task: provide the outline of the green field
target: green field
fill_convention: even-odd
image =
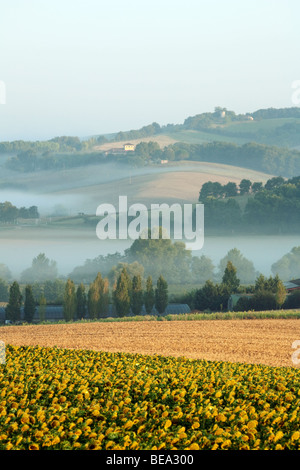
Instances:
[[[292,147],[296,147],[300,145],[300,140],[295,133],[290,131],[283,127],[290,124],[300,125],[300,118],[276,118],[272,119],[265,119],[254,121],[233,122],[225,125],[214,128],[210,131],[200,130],[192,130],[180,129],[173,132],[163,134],[180,142],[185,142],[191,144],[198,144],[215,141],[230,142],[239,145],[249,142],[255,142],[265,144]]]

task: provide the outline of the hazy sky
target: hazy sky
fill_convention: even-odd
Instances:
[[[40,140],[60,135],[73,135],[84,136],[139,128],[154,121],[160,124],[182,123],[186,117],[213,110],[215,106],[223,106],[238,112],[250,112],[260,108],[293,106],[291,82],[300,79],[299,47],[300,43],[300,0],[0,0],[0,83],[6,94],[6,104],[0,104],[0,141],[22,139]]]

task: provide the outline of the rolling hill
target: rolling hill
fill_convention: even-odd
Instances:
[[[108,142],[97,147],[100,149],[108,149],[112,142],[117,147],[129,140],[136,144],[142,141],[147,141],[152,140],[158,142],[161,147],[173,142],[184,142],[189,144],[211,142],[215,141],[230,142],[240,145],[249,142],[254,142],[269,145],[281,146],[291,148],[300,148],[300,108],[296,107],[289,108],[275,109],[273,108],[258,110],[253,113],[248,113],[241,115],[237,115],[233,111],[229,111],[225,108],[215,108],[214,112],[203,113],[186,118],[183,124],[169,124],[165,126],[160,126],[156,123],[144,127],[138,130],[132,130],[124,132],[119,132],[110,136]]]
[[[0,200],[4,197],[18,206],[23,205],[26,201],[26,206],[37,205],[42,214],[50,214],[58,204],[65,208],[66,212],[73,215],[79,212],[94,214],[99,204],[104,203],[118,204],[119,195],[127,195],[129,203],[141,202],[148,206],[152,203],[197,202],[202,184],[208,181],[217,181],[223,184],[232,181],[238,183],[244,178],[265,183],[272,175],[229,165],[213,163],[182,161],[154,167],[132,169],[116,164],[107,164],[53,171],[46,171],[37,173],[15,174],[6,177],[7,184],[11,183],[16,189],[6,189],[0,192]]]

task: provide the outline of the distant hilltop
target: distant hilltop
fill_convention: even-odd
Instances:
[[[160,126],[156,121],[137,130],[121,131],[109,136],[100,135],[95,136],[101,144],[111,141],[117,142],[142,138],[161,134],[167,132],[171,132],[183,130],[213,130],[234,123],[254,121],[261,121],[267,119],[300,119],[300,107],[280,108],[272,108],[260,109],[252,113],[238,114],[224,107],[215,107],[214,112],[206,112],[185,118],[183,124],[168,124],[164,126]]]

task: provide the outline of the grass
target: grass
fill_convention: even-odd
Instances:
[[[141,315],[118,317],[112,317],[93,319],[84,318],[72,321],[72,323],[90,323],[99,322],[103,323],[114,322],[129,322],[158,321],[195,321],[204,320],[208,321],[213,320],[227,320],[272,319],[300,319],[300,310],[296,309],[290,310],[281,310],[259,311],[229,312],[214,312],[212,313],[196,312],[177,314],[157,315]],[[38,324],[62,324],[71,323],[64,320],[59,320],[57,321],[44,321]],[[27,325],[24,321],[21,325]],[[10,325],[5,325],[6,327],[10,327]]]
[[[268,141],[276,136],[276,130],[283,125],[293,123],[299,123],[300,119],[294,118],[276,118],[272,119],[263,119],[259,121],[252,121],[236,122],[230,123],[220,128],[220,132],[207,132],[200,130],[182,130],[172,133],[166,133],[165,135],[178,141],[193,144],[218,141],[234,143],[238,145],[241,145],[250,141],[254,141],[261,142],[261,136],[266,135],[264,140]],[[277,145],[275,140],[273,145]]]
[[[272,131],[276,131],[277,128],[282,126],[286,124],[296,123],[300,123],[300,119],[294,118],[276,118],[272,119],[264,119],[260,121],[238,122],[227,125],[224,129],[228,134],[231,132],[235,134],[240,133],[246,133],[244,132],[255,134],[264,131],[270,132]]]
[[[182,130],[172,134],[166,134],[166,136],[175,138],[177,142],[182,142],[190,144],[200,144],[209,142],[218,141],[230,143],[234,143],[240,146],[250,140],[242,137],[228,136],[221,134],[209,132],[193,130]]]
[[[195,312],[183,314],[170,314],[163,316],[157,316],[151,315],[139,316],[123,317],[99,319],[97,321],[103,322],[141,321],[182,321],[211,320],[254,319],[300,319],[300,310],[280,310],[276,311],[270,310],[272,311],[265,311],[225,312],[217,312],[211,313]]]

